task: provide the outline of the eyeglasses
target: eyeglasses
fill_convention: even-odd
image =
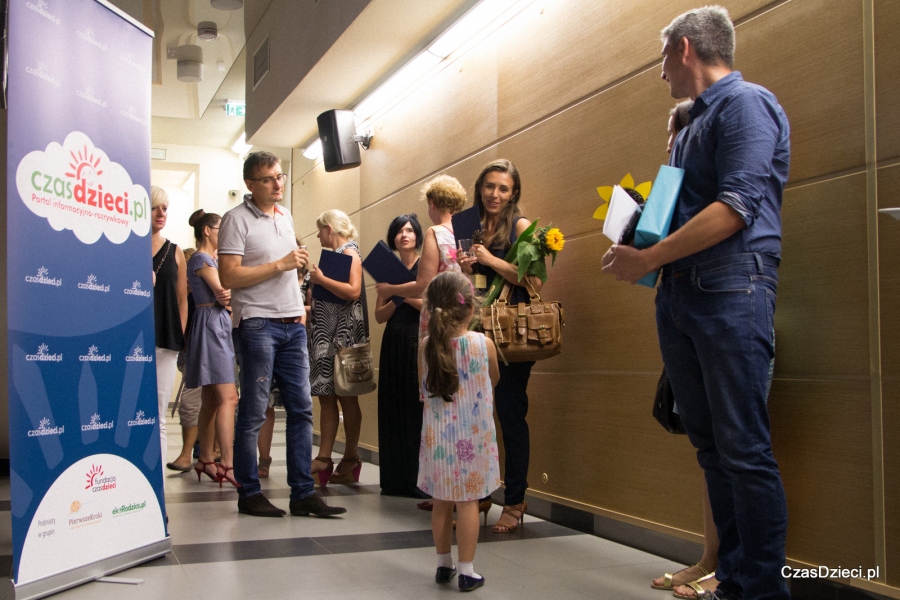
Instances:
[[[211,229],[216,230],[220,229],[220,227],[216,226],[218,227],[208,227]]]
[[[261,178],[251,178],[250,181],[257,181],[265,185],[272,185],[276,180],[278,183],[282,183],[286,175],[282,173],[275,176],[269,176]]]

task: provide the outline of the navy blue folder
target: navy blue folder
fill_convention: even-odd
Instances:
[[[362,264],[364,269],[379,283],[387,283],[396,285],[415,281],[416,277],[390,249],[384,241],[380,240],[366,257]],[[396,296],[391,299],[398,306],[404,301],[403,297]]]
[[[349,279],[352,262],[352,257],[341,253],[323,249],[319,262],[317,266],[326,277],[341,282],[348,283]],[[340,298],[321,285],[314,285],[312,291],[312,297],[315,299],[340,304],[345,304],[346,300]]]

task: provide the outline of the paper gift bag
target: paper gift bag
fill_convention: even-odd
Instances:
[[[639,249],[644,249],[664,239],[668,234],[675,208],[679,195],[684,175],[683,169],[662,165],[657,175],[637,226],[635,235],[634,246]],[[649,287],[655,287],[659,275],[658,271],[649,273],[636,283]]]

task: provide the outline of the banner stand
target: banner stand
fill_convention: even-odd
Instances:
[[[45,597],[116,572],[133,567],[153,559],[163,556],[171,551],[171,538],[167,538],[161,541],[117,555],[101,561],[83,566],[39,580],[20,585],[14,586],[12,580],[4,578],[0,597],[4,600],[29,600]]]

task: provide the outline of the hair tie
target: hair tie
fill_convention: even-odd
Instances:
[[[457,294],[457,298],[458,300],[461,305],[465,305],[466,302],[464,296],[463,297],[462,293],[458,292]]]
[[[438,307],[435,307],[432,312],[435,313],[439,314],[442,312],[442,308]]]

